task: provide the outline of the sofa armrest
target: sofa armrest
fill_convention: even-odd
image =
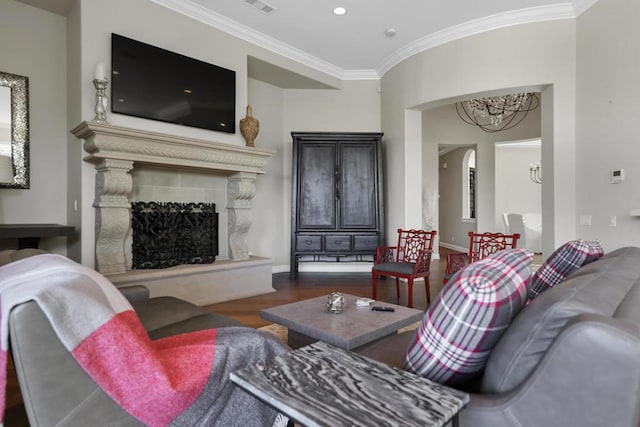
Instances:
[[[638,425],[640,414],[640,402],[637,398],[640,381],[640,338],[636,327],[609,317],[586,314],[578,317],[563,329],[530,377],[515,389],[507,393],[492,395],[472,395],[469,404],[460,414],[460,426],[489,427],[504,427],[516,425],[527,427],[550,425],[603,426],[607,425],[634,426]]]
[[[133,285],[131,286],[123,287],[118,289],[127,299],[130,302],[137,302],[147,300],[150,296],[150,292],[148,288],[142,285]]]

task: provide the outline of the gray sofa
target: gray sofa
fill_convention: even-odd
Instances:
[[[470,402],[460,415],[460,426],[500,427],[509,426],[531,427],[572,426],[638,426],[640,417],[640,248],[624,248],[612,252],[577,271],[563,283],[543,293],[520,311],[491,354],[484,375],[466,389],[471,392]],[[32,426],[50,426],[101,425],[126,426],[141,425],[112,401],[83,371],[58,340],[49,323],[35,303],[29,302],[16,307],[11,313],[10,326],[11,347],[29,420]],[[205,328],[240,325],[236,321],[207,311],[184,301],[168,297],[150,298],[145,287],[132,287],[123,291],[136,310],[152,339]],[[399,367],[413,332],[395,335],[361,348],[359,353]]]
[[[9,330],[12,355],[27,415],[31,426],[141,426],[142,424],[118,406],[83,370],[59,340],[46,317],[35,302],[27,302],[16,307],[11,311]],[[149,298],[149,290],[142,285],[120,289],[133,306],[151,338],[156,339],[176,334],[204,329],[243,325],[231,318],[213,313],[185,301],[171,297],[159,297]],[[35,249],[0,253],[0,265],[42,252]]]
[[[604,426],[638,426],[640,417],[640,248],[630,247],[614,251],[576,271],[560,284],[544,292],[519,312],[492,352],[482,376],[467,388],[471,393],[470,402],[460,414],[460,425],[477,427]],[[416,332],[408,332],[393,336],[360,349],[361,354],[392,365],[401,366],[404,352]]]

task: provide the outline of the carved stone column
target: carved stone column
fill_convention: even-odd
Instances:
[[[229,243],[231,259],[236,260],[245,260],[249,258],[247,239],[247,234],[252,222],[252,200],[255,194],[255,186],[256,174],[252,173],[240,172],[228,177],[227,184],[227,202]]]
[[[124,243],[130,224],[130,203],[128,197],[132,189],[133,182],[129,172],[133,167],[133,161],[109,159],[103,159],[96,164],[95,191],[95,199],[93,205],[96,209],[95,217],[96,235],[96,259],[98,271],[104,274],[126,273]]]

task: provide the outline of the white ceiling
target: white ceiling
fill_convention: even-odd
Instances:
[[[336,77],[344,79],[378,78],[394,65],[413,54],[455,39],[497,28],[521,23],[574,18],[598,0],[339,0],[260,0],[276,9],[274,13],[266,14],[246,4],[246,0],[150,0],[156,3],[203,22]],[[25,3],[62,15],[66,14],[74,0],[19,0]],[[331,12],[335,6],[344,6],[348,12],[342,16],[336,16]],[[390,27],[396,31],[395,37],[387,37],[384,31]]]

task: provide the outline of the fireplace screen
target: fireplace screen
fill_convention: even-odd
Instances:
[[[202,264],[213,263],[218,253],[218,215],[215,211],[215,204],[199,203],[180,203],[134,202],[131,209],[133,238],[132,249],[132,269],[160,269],[185,264]]]

